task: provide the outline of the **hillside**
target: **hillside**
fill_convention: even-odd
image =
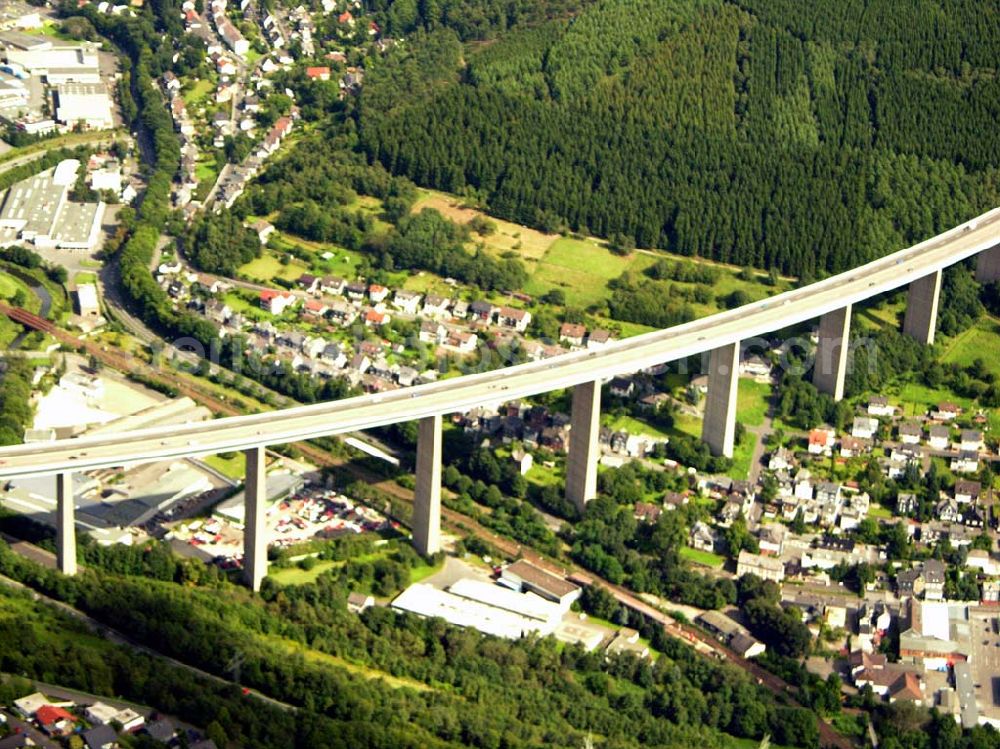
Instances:
[[[925,237],[996,204],[1000,135],[994,126],[1000,105],[995,65],[1000,56],[1000,9],[969,0],[854,0],[816,4],[777,0],[599,0],[589,3],[542,3],[529,14],[514,0],[469,0],[431,4],[383,0],[374,4],[388,32],[408,39],[370,69],[356,114],[363,147],[373,159],[421,184],[477,198],[498,216],[551,231],[562,228],[742,265],[770,268],[809,278],[841,270]]]

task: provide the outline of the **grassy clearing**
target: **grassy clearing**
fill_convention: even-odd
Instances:
[[[714,568],[721,568],[725,563],[725,558],[719,555],[701,550],[694,549],[690,547],[682,546],[679,552],[680,556],[694,563]]]
[[[973,364],[977,359],[982,360],[989,371],[1000,377],[1000,321],[993,317],[987,316],[978,321],[975,325],[959,334],[948,342],[941,360],[945,363],[966,366]]]
[[[97,282],[97,274],[90,272],[79,272],[74,275],[73,281],[75,285],[86,284],[92,284]]]
[[[238,270],[238,275],[250,279],[256,279],[266,284],[276,278],[292,281],[296,279],[304,273],[308,272],[309,268],[306,264],[294,259],[286,265],[282,264],[276,254],[265,250],[261,256],[242,266]]]
[[[426,564],[422,564],[410,569],[410,582],[411,584],[420,582],[441,570],[445,561],[443,559],[440,563],[432,565]]]
[[[561,237],[551,244],[547,252],[538,261],[524,291],[532,295],[539,296],[553,289],[559,288],[565,293],[568,304],[585,308],[603,301],[608,297],[607,283],[627,270],[640,271],[656,263],[655,256],[642,253],[633,253],[624,257],[613,254],[596,240]]]
[[[312,583],[323,573],[343,563],[344,562],[326,561],[318,561],[312,569],[306,570],[296,566],[269,571],[268,576],[276,583],[280,585],[298,585]]]
[[[186,107],[190,110],[205,102],[210,92],[214,90],[214,83],[209,79],[198,79],[188,88],[182,92],[182,97],[185,103]]]
[[[211,455],[204,458],[203,462],[220,473],[231,479],[238,481],[243,481],[245,474],[245,454],[240,451],[233,453]]]
[[[555,234],[548,234],[490,216],[476,209],[462,207],[462,198],[431,190],[420,190],[422,196],[415,204],[412,211],[417,212],[426,207],[437,209],[441,214],[458,223],[465,224],[477,216],[485,216],[497,226],[496,232],[484,237],[475,234],[474,241],[484,243],[486,252],[496,257],[500,257],[507,252],[517,252],[530,270],[544,256],[549,248],[559,237]]]
[[[761,382],[748,378],[739,378],[738,386],[737,420],[747,426],[761,426],[764,422],[768,409],[768,403],[771,396],[772,387],[770,383]]]
[[[361,259],[361,254],[331,245],[313,241],[302,237],[284,232],[276,232],[270,239],[271,246],[280,253],[296,251],[301,254],[303,250],[316,255],[309,264],[293,255],[292,263],[301,269],[299,273],[308,271],[318,275],[333,275],[353,280],[357,274],[357,268]],[[324,259],[323,255],[330,255],[329,259]]]
[[[959,397],[949,390],[942,388],[932,388],[919,383],[905,383],[896,390],[889,398],[892,403],[901,407],[904,415],[908,417],[921,415],[931,407],[943,401],[952,401],[967,410],[973,407],[973,402],[969,399]]]
[[[263,638],[270,644],[278,647],[289,653],[300,654],[308,662],[323,664],[344,669],[353,674],[372,680],[381,680],[387,685],[394,688],[410,688],[419,691],[430,691],[430,687],[418,681],[402,677],[397,677],[382,671],[370,667],[349,662],[341,658],[309,648],[291,640],[275,635],[268,635]]]
[[[893,513],[887,508],[875,502],[872,502],[869,507],[868,516],[877,519],[889,519],[893,517]]]
[[[5,316],[0,316],[0,349],[7,349],[21,331],[21,327]]]
[[[736,445],[734,451],[732,468],[726,474],[735,480],[744,480],[748,478],[754,451],[758,438],[757,436],[748,432],[746,436],[740,444]]]
[[[212,160],[201,160],[196,163],[195,171],[195,175],[199,183],[206,183],[213,184],[217,177],[217,165],[214,159]]]
[[[62,32],[59,24],[51,20],[44,20],[40,28],[24,29],[22,33],[33,35],[43,36],[62,41],[74,41],[74,38]]]
[[[893,301],[885,301],[878,305],[860,310],[856,316],[862,327],[874,330],[885,328],[898,328],[901,314],[905,311],[905,300]]]
[[[615,431],[624,431],[634,435],[638,435],[642,434],[661,439],[667,439],[671,436],[669,432],[657,427],[642,420],[625,415],[614,418],[610,418],[606,420],[606,426]]]

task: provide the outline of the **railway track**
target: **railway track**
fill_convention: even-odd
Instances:
[[[732,651],[713,638],[693,626],[682,623],[655,608],[620,586],[608,582],[575,565],[561,566],[514,540],[497,535],[470,517],[445,507],[441,507],[442,522],[450,527],[476,536],[511,558],[521,557],[550,572],[583,585],[598,585],[609,591],[622,605],[637,611],[663,626],[667,634],[693,644],[698,643],[745,671],[759,684],[784,700],[798,706],[794,689],[784,680]],[[139,375],[174,389],[217,414],[228,416],[242,413],[239,409],[200,388],[178,379],[168,379],[159,371],[142,360],[78,337],[59,328],[51,322],[25,310],[0,302],[0,312],[18,323],[53,336],[60,343],[93,356],[107,366],[123,372]],[[405,502],[413,503],[413,492],[367,468],[332,456],[326,450],[305,441],[293,444],[304,456],[321,468],[338,468],[379,490]],[[816,717],[822,747],[853,749],[853,744],[822,720]]]

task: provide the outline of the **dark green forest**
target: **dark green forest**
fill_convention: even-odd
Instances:
[[[424,3],[413,0],[380,0],[369,4],[391,33],[407,34],[407,43],[372,65],[354,114],[363,147],[371,159],[419,183],[474,197],[502,217],[552,230],[565,228],[733,263],[777,269],[809,279],[845,269],[948,228],[996,204],[1000,133],[994,125],[1000,110],[1000,85],[994,70],[1000,55],[1000,7],[971,0],[854,0],[817,4],[778,0],[603,0],[589,3],[540,3],[528,14],[522,2],[494,0]]]
[[[768,734],[785,746],[818,747],[815,717],[807,710],[782,705],[735,667],[710,661],[654,626],[643,627],[662,654],[654,664],[629,655],[610,657],[546,639],[503,640],[448,626],[441,619],[424,619],[375,606],[359,617],[346,611],[346,595],[372,564],[348,557],[344,568],[321,575],[315,583],[281,588],[267,584],[259,597],[220,580],[216,574],[192,575],[192,566],[174,563],[164,545],[154,545],[141,555],[120,547],[87,552],[88,570],[73,579],[21,559],[0,541],[0,569],[4,574],[74,605],[139,642],[225,678],[235,655],[242,657],[241,683],[300,708],[295,717],[256,702],[257,717],[232,704],[236,691],[210,687],[171,667],[157,671],[147,659],[119,655],[103,661],[69,638],[44,655],[26,618],[5,619],[0,595],[0,668],[96,691],[155,701],[200,725],[217,720],[233,746],[262,747],[506,747],[580,747],[589,731],[608,749],[643,747],[725,749],[736,745],[730,735],[759,739]],[[359,668],[387,673],[423,688],[398,687],[359,674]],[[188,697],[200,689],[204,703],[194,704]],[[352,550],[356,556],[367,550],[361,544]],[[351,671],[336,663],[355,664]],[[310,647],[310,656],[295,650]]]

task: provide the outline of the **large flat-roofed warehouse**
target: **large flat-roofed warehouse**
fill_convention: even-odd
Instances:
[[[537,632],[543,636],[552,633],[554,625],[544,621],[519,614],[509,610],[437,589],[428,584],[416,583],[405,590],[391,603],[392,608],[426,617],[439,617],[456,626],[472,628],[484,633],[509,639],[518,639],[531,632]]]
[[[67,200],[80,164],[75,160],[65,160],[55,167],[12,186],[5,196],[0,214],[0,244],[30,243],[44,249],[73,249],[94,250],[100,240],[101,224],[105,207],[104,203],[74,203]]]
[[[4,53],[8,62],[17,64],[33,75],[43,76],[50,85],[55,85],[72,82],[81,83],[100,83],[99,63],[96,44],[54,44],[48,48],[42,49],[35,48],[24,49],[8,46]]]
[[[102,83],[65,83],[55,86],[56,110],[56,121],[71,127],[81,123],[88,129],[109,129],[113,127],[112,104],[107,87]]]

